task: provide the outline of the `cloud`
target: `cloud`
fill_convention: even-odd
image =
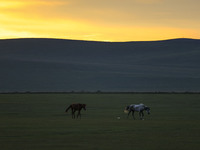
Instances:
[[[37,6],[52,6],[56,7],[54,6],[65,5],[69,3],[67,1],[57,0],[33,0],[35,1],[31,0],[2,0],[0,3],[0,8],[10,9],[11,8],[19,8],[28,7],[32,6],[30,7]]]
[[[156,3],[165,1],[163,0],[133,0],[139,3],[148,4]]]
[[[24,3],[20,1],[12,1],[6,0],[8,1],[1,1],[0,3],[0,7],[1,9],[12,8],[18,8],[24,6]]]
[[[14,38],[25,37],[33,37],[40,36],[33,33],[25,31],[18,31],[7,29],[9,30],[7,30],[3,28],[1,28],[0,31],[0,36],[1,34],[0,39]]]

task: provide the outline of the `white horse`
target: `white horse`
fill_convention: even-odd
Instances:
[[[142,121],[144,115],[143,111],[145,110],[149,115],[150,113],[150,107],[148,107],[143,104],[132,104],[128,106],[127,106],[124,111],[124,112],[128,112],[128,114],[127,119],[131,112],[132,112],[133,119],[135,119],[134,114],[135,110],[137,112],[139,112],[139,116]]]

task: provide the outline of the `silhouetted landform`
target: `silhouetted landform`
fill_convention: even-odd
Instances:
[[[55,39],[11,39],[9,40],[0,40],[0,92],[41,92],[94,92],[98,91],[111,92],[188,92],[200,92],[200,40],[188,39],[177,39],[161,41],[141,42],[98,42]]]
[[[15,94],[24,94],[22,95],[27,94],[27,95],[30,94],[96,94],[94,95],[99,94],[97,95],[101,94],[105,94],[103,95],[108,94],[186,94],[184,95],[193,94],[200,94],[200,92],[104,92],[102,91],[98,92],[100,91],[96,92],[98,91],[94,92],[84,91],[78,92],[80,91],[75,92],[77,91],[65,92],[31,92],[28,91],[24,92],[0,92],[0,94],[4,94],[6,95],[13,94],[17,95]]]

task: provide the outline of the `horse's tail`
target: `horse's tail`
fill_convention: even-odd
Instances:
[[[65,112],[69,112],[67,111],[73,106],[71,105],[65,110]]]

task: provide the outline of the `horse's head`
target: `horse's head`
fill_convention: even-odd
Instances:
[[[86,109],[86,104],[82,104],[82,107],[85,111]]]
[[[146,107],[145,105],[145,108],[144,108],[147,113],[150,114],[150,107]]]
[[[127,106],[126,108],[125,106],[124,113],[128,113],[130,108],[130,106]]]
[[[126,106],[125,109],[125,110],[129,110],[130,108],[130,106]]]

